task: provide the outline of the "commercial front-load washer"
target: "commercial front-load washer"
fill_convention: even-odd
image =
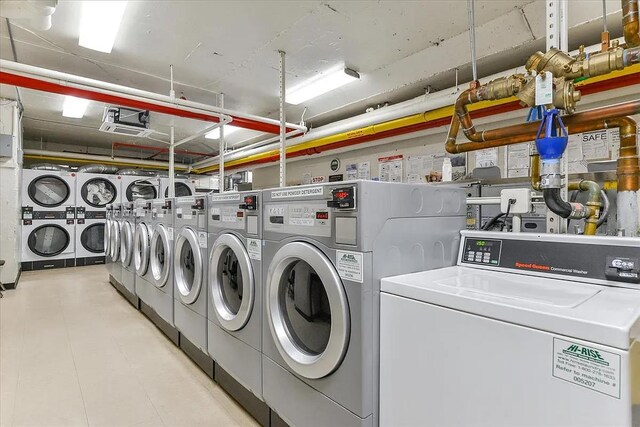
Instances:
[[[607,426],[634,427],[640,425],[640,238],[464,231],[456,266],[383,279],[381,299],[381,373],[380,426],[410,426],[421,424],[444,426]]]
[[[149,319],[173,341],[178,344],[178,333],[174,326],[173,314],[174,310],[173,289],[173,264],[172,260],[173,246],[173,199],[138,200],[139,218],[134,239],[134,261],[137,275],[135,287],[136,293],[140,300],[140,309]]]
[[[122,289],[122,267],[120,259],[121,236],[122,222],[122,203],[117,203],[110,206],[110,208],[107,212],[111,214],[107,218],[107,222],[109,238],[107,257],[107,269],[109,273],[109,279],[111,284],[117,289]]]
[[[417,185],[368,181],[350,181],[267,190],[263,190],[263,266],[265,309],[263,332],[263,394],[266,402],[280,417],[292,426],[372,426],[377,424],[379,355],[378,336],[380,278],[395,274],[439,268],[454,264],[460,238],[459,232],[466,224],[465,191],[449,186]]]
[[[126,175],[121,175],[121,199],[123,203],[128,202],[132,202],[139,199],[151,200],[160,197],[159,186],[159,181],[156,177],[150,176]]]
[[[262,308],[263,304],[261,251],[262,247],[262,218],[261,193],[257,191],[212,194],[208,196],[209,261],[208,284],[208,352],[215,362],[215,380],[264,425],[269,425],[269,408],[262,400]]]
[[[195,188],[195,184],[193,180],[184,178],[176,178],[174,182],[175,193],[174,197],[181,197],[192,196],[196,194]],[[158,179],[160,183],[159,188],[159,197],[169,197],[169,178],[165,177],[162,177]]]
[[[21,194],[23,207],[32,207],[34,211],[43,212],[57,212],[64,211],[69,207],[76,207],[75,191],[76,173],[48,170],[24,169],[22,173],[22,192]]]
[[[105,262],[106,206],[120,201],[120,176],[104,174],[78,172],[76,178],[76,217],[77,221],[76,238],[76,266],[100,264]]]
[[[213,362],[207,354],[207,294],[206,283],[208,258],[207,253],[208,236],[207,223],[207,200],[206,195],[175,198],[174,214],[175,224],[175,236],[173,256],[174,268],[174,323],[176,328],[180,333],[180,346],[208,375],[213,376]]]
[[[139,300],[136,295],[135,290],[135,284],[136,278],[134,258],[134,237],[137,217],[137,213],[134,202],[122,202],[122,216],[120,232],[120,258],[122,270],[121,292],[131,303],[134,307],[139,308]]]

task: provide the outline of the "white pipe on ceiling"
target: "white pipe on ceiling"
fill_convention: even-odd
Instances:
[[[35,155],[40,156],[64,158],[72,160],[90,160],[98,163],[103,162],[127,163],[133,165],[137,165],[153,167],[166,168],[168,166],[167,162],[149,160],[115,157],[78,153],[61,152],[55,151],[31,149],[24,149],[23,152],[26,155]],[[187,169],[189,166],[185,164],[177,163],[176,166],[182,168]]]

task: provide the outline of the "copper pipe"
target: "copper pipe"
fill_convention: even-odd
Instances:
[[[622,7],[623,23],[623,28],[624,38],[628,48],[640,46],[639,8],[638,5],[638,0],[621,0]]]
[[[531,186],[534,190],[538,191],[542,191],[540,180],[540,157],[538,153],[530,155],[530,180]]]

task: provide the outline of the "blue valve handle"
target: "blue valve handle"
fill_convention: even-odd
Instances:
[[[554,108],[550,110],[544,111],[544,116],[536,136],[536,146],[542,160],[556,160],[561,158],[568,144],[568,133],[560,117],[558,110]],[[561,133],[559,136],[557,130],[559,126]],[[540,136],[544,129],[544,136]]]
[[[530,108],[526,121],[527,122],[533,122],[542,120],[545,111],[544,106],[535,106]]]

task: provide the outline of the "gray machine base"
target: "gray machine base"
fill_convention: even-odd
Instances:
[[[179,345],[179,332],[171,325],[167,322],[160,316],[156,312],[153,308],[146,304],[144,301],[140,300],[140,311],[161,331],[177,346]]]
[[[279,417],[277,413],[272,410],[270,412],[270,427],[289,427],[289,426],[283,419]]]
[[[188,340],[184,335],[180,334],[179,339],[179,346],[188,357],[206,373],[208,377],[214,379],[214,361],[206,354],[199,348]]]
[[[258,399],[253,393],[248,390],[217,364],[215,364],[214,375],[216,382],[254,418],[263,426],[267,427],[270,426],[270,410],[266,403]]]
[[[111,276],[110,277],[110,282],[123,297],[133,306],[137,309],[140,309],[140,301],[138,297],[130,292],[129,290]]]

